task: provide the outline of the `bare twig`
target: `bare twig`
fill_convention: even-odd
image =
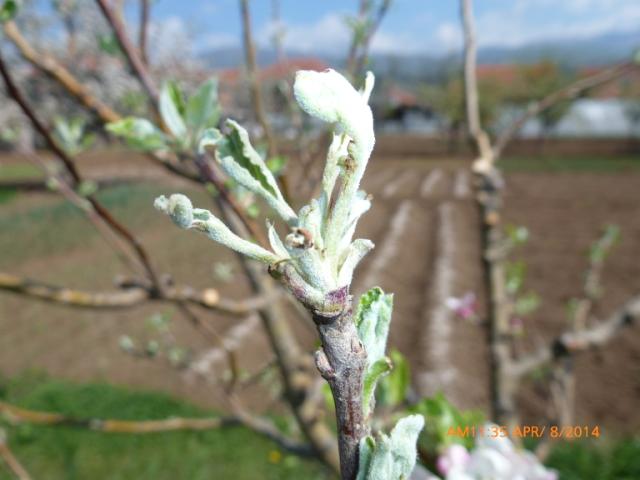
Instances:
[[[371,0],[361,0],[360,3],[358,16],[361,22],[365,22],[365,29],[361,39],[356,31],[354,31],[347,59],[347,72],[352,79],[361,78],[372,40],[387,12],[391,5],[392,0],[382,0],[374,14],[370,13],[371,5]]]
[[[308,380],[309,376],[301,362],[302,357],[296,342],[287,324],[284,312],[276,302],[270,302],[267,306],[260,312],[273,348],[278,358],[278,364],[285,380],[286,390],[291,405],[302,431],[312,444],[314,453],[324,462],[335,469],[338,464],[337,450],[333,435],[323,422],[320,415],[312,409],[301,409],[306,397],[306,390],[310,384]],[[242,230],[243,236],[247,237],[247,226],[251,224],[248,220],[244,211],[238,205],[228,201],[230,197],[228,190],[225,185],[220,182],[213,182],[223,194],[220,200],[220,204],[224,204],[226,213],[237,219],[235,225]],[[270,279],[248,262],[243,262],[250,273],[248,275],[259,296],[268,296],[269,292],[273,292],[274,288]],[[167,159],[163,159],[162,163],[167,168],[181,174]],[[211,177],[204,175],[205,181],[212,181]]]
[[[476,199],[481,218],[481,234],[484,283],[488,300],[488,309],[489,337],[491,360],[491,376],[490,381],[492,417],[495,421],[512,426],[516,421],[515,391],[518,385],[507,372],[512,360],[510,344],[512,339],[509,318],[510,303],[507,295],[504,259],[504,254],[500,252],[502,243],[502,233],[500,228],[501,180],[494,164],[495,157],[493,153],[489,138],[482,128],[479,112],[476,73],[476,63],[477,49],[471,0],[461,0],[461,13],[465,42],[465,63],[464,67],[465,97],[469,134],[475,142],[479,156],[473,164],[478,177]]]
[[[633,62],[626,62],[593,75],[579,80],[563,88],[548,95],[539,101],[531,104],[522,115],[510,124],[498,137],[495,143],[494,152],[496,158],[500,156],[509,142],[513,139],[528,120],[536,116],[561,101],[575,98],[587,90],[589,90],[621,77],[629,73],[638,68],[638,65]]]
[[[307,400],[313,381],[308,370],[310,366],[303,363],[304,357],[296,340],[287,322],[285,311],[281,302],[272,302],[259,312],[264,327],[275,355],[285,389],[285,395],[300,428],[314,450],[316,457],[336,472],[340,471],[340,461],[334,435],[323,421],[317,409],[308,408]],[[246,259],[243,255],[237,254],[254,292],[259,295],[270,295],[276,288],[272,280],[256,265]],[[244,236],[249,232],[229,205],[225,205],[221,198],[215,198],[223,220],[237,235]]]
[[[240,0],[240,5],[243,29],[243,39],[248,78],[250,86],[252,103],[256,117],[263,131],[267,144],[267,157],[273,157],[278,155],[278,148],[275,135],[271,128],[266,114],[256,58],[255,44],[253,40],[250,11],[249,9],[248,0]],[[278,180],[282,188],[283,194],[285,198],[289,198],[289,189],[286,175],[280,175]]]
[[[482,128],[480,119],[477,80],[477,45],[475,29],[475,23],[473,17],[472,4],[471,0],[463,0],[461,4],[461,12],[465,42],[464,61],[465,100],[469,133],[475,141],[479,156],[486,161],[491,162],[493,158],[489,137]]]
[[[0,428],[0,457],[18,480],[30,480],[31,478],[28,472],[13,453],[9,447],[5,432]]]
[[[133,421],[95,418],[78,418],[57,413],[47,412],[25,409],[0,400],[0,412],[11,422],[55,426],[62,426],[111,433],[144,434],[175,431],[203,431],[235,426],[243,426],[271,440],[284,449],[303,456],[309,456],[313,453],[309,447],[285,436],[269,421],[260,417],[256,417],[244,412],[239,415],[209,418],[182,418],[178,417],[156,420]]]
[[[554,360],[572,353],[588,350],[604,345],[610,341],[626,327],[634,324],[640,317],[640,296],[634,296],[625,305],[616,311],[605,320],[578,332],[568,331],[557,337],[547,345],[528,356],[519,359],[511,368],[511,372],[515,377],[520,377]]]
[[[14,43],[24,58],[34,66],[48,75],[65,89],[83,105],[98,116],[103,123],[107,124],[122,119],[121,115],[91,94],[76,77],[49,54],[39,54],[21,34],[14,22],[8,22],[5,27],[6,34]],[[191,181],[201,184],[203,180],[183,166],[175,163],[165,154],[160,151],[147,154],[153,161],[169,171]]]
[[[272,156],[277,155],[277,144],[266,115],[260,82],[258,74],[255,46],[252,34],[251,19],[248,0],[240,0],[240,7],[242,19],[245,56],[247,71],[251,92],[252,102],[256,117],[264,133],[268,146],[268,156]]]
[[[137,50],[132,43],[126,32],[126,28],[120,16],[116,13],[108,0],[95,0],[114,33],[117,40],[133,72],[136,76],[152,101],[153,105],[157,109],[159,97],[159,92],[152,79],[149,71]]]
[[[40,156],[33,154],[30,157],[34,163],[44,170],[51,180],[56,181],[56,189],[70,202],[82,211],[100,234],[108,245],[118,254],[125,264],[131,268],[135,273],[144,273],[139,269],[144,269],[138,258],[134,256],[131,251],[124,242],[96,212],[90,202],[76,192],[63,175],[51,173],[45,162]]]
[[[54,140],[45,124],[40,120],[31,106],[17,87],[0,52],[0,73],[5,83],[9,95],[13,98],[30,121],[35,129],[44,139],[51,151],[61,160],[71,177],[74,186],[80,185],[82,179],[73,160]],[[147,252],[137,238],[123,225],[114,218],[97,200],[93,195],[86,197],[96,212],[114,231],[128,242],[136,253],[144,267],[146,272],[155,287],[159,287],[158,278],[150,262]]]
[[[164,286],[161,293],[138,283],[124,283],[122,289],[111,291],[89,291],[56,286],[33,280],[5,273],[0,272],[0,289],[50,302],[81,308],[102,309],[116,309],[129,308],[150,301],[162,301],[186,303],[199,306],[205,309],[238,316],[243,316],[265,307],[272,301],[277,292],[269,296],[259,296],[238,301],[222,298],[217,290],[212,288],[197,290],[189,286]]]
[[[14,21],[11,21],[4,24],[4,31],[6,35],[15,45],[23,57],[28,61],[36,65],[48,75],[63,85],[88,109],[94,113],[105,122],[111,122],[119,120],[121,117],[116,112],[103,102],[97,98],[62,65],[50,54],[40,53],[33,48],[22,35]]]
[[[272,24],[276,30],[273,35],[273,42],[276,52],[276,57],[279,62],[283,62],[285,59],[285,52],[283,46],[283,32],[281,29],[280,3],[279,0],[272,0],[271,4],[272,6]]]
[[[147,34],[149,22],[150,12],[150,0],[140,0],[140,12],[139,35],[139,43],[138,45],[142,62],[147,65],[149,64],[149,61],[147,53],[147,42],[148,34]]]

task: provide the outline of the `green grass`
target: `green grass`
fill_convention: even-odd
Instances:
[[[504,159],[499,162],[499,166],[506,172],[613,172],[636,171],[640,170],[640,156],[608,157],[553,157],[542,156],[538,157],[509,157]]]
[[[35,179],[40,179],[44,176],[41,169],[34,165],[25,161],[25,162],[14,163],[0,164],[0,181]]]
[[[280,451],[274,444],[245,429],[237,427],[203,432],[173,432],[149,434],[112,434],[88,431],[66,427],[51,427],[24,425],[11,426],[4,424],[12,450],[30,472],[34,479],[103,479],[116,480],[233,479],[237,480],[272,479],[328,479],[328,473],[315,462],[305,461]],[[174,416],[202,416],[210,413],[162,394],[146,392],[136,392],[103,384],[74,384],[31,374],[9,381],[0,382],[0,397],[24,407],[59,412],[84,418],[114,418],[131,420],[158,419]],[[8,473],[0,465],[0,478],[7,478]]]
[[[303,460],[280,451],[276,445],[240,427],[202,432],[173,432],[150,434],[112,434],[88,431],[69,427],[50,427],[27,425],[11,425],[0,420],[0,424],[8,433],[11,448],[35,478],[50,480],[77,480],[89,479],[127,480],[222,479],[247,480],[330,479],[329,473],[316,463]],[[52,379],[40,374],[28,373],[10,380],[0,380],[0,399],[28,408],[59,412],[80,418],[114,418],[130,420],[159,419],[175,416],[199,417],[213,414],[165,395],[151,392],[137,392],[100,383],[78,384]],[[588,441],[562,442],[555,445],[546,464],[559,471],[561,480],[635,480],[640,478],[640,439],[600,439]],[[0,479],[10,478],[0,461]]]
[[[29,259],[50,255],[54,252],[58,254],[86,245],[100,236],[83,213],[74,205],[60,197],[52,196],[50,202],[33,206],[27,210],[11,211],[11,205],[20,201],[20,195],[7,198],[6,202],[0,206],[4,211],[0,210],[0,252],[11,252],[11,255],[0,255],[0,268],[7,268]],[[160,222],[164,220],[153,208],[154,197],[167,192],[167,187],[145,184],[139,185],[123,185],[103,189],[97,195],[102,204],[121,222],[135,232],[139,231],[154,222]]]
[[[561,480],[635,480],[640,479],[640,438],[611,441],[604,439],[599,439],[590,441],[564,442],[555,446],[546,462],[549,466],[559,471]]]

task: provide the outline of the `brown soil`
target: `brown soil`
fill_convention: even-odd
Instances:
[[[458,406],[488,409],[488,377],[486,331],[481,324],[461,320],[439,307],[442,294],[458,296],[470,291],[482,294],[476,211],[468,190],[459,187],[470,179],[456,180],[461,163],[375,159],[363,186],[375,196],[374,208],[363,219],[358,235],[374,240],[377,247],[361,266],[355,281],[355,294],[376,283],[396,295],[390,345],[408,356],[412,365],[415,392],[426,395],[442,389]],[[136,387],[161,390],[185,397],[201,405],[222,407],[219,383],[227,370],[226,358],[169,306],[153,304],[125,312],[91,312],[53,306],[2,293],[0,297],[0,373],[11,375],[28,368],[44,369],[52,374],[80,381],[100,379]],[[604,275],[605,293],[595,312],[603,317],[640,289],[639,173],[611,174],[578,173],[566,174],[509,174],[506,215],[509,223],[527,226],[532,236],[528,244],[514,255],[528,262],[527,286],[544,300],[539,310],[526,321],[527,333],[520,348],[526,350],[562,331],[566,325],[566,301],[580,294],[588,247],[607,222],[621,225],[623,236],[607,264]],[[578,379],[577,422],[624,432],[637,432],[640,427],[640,330],[628,329],[606,348],[579,356],[575,367]],[[172,271],[177,281],[205,287],[214,284],[226,295],[241,299],[249,290],[239,273],[229,284],[212,278],[212,264],[217,261],[235,262],[232,255],[199,236],[172,229],[160,219],[139,233],[163,271]],[[14,268],[17,274],[89,288],[107,288],[114,274],[125,273],[113,254],[96,241],[74,251],[31,260]],[[143,339],[152,336],[144,321],[150,314],[165,311],[172,311],[171,332],[179,345],[188,346],[194,358],[209,368],[206,381],[193,371],[168,367],[166,361],[134,358],[119,351],[118,340],[122,333]],[[199,310],[198,314],[217,327],[221,337],[237,339],[237,355],[243,368],[253,372],[272,359],[259,325],[250,320],[219,317]],[[545,392],[532,385],[523,391],[520,400],[527,422],[545,423]],[[264,398],[267,387],[256,387],[247,398],[248,406],[269,405]],[[313,333],[308,324],[297,324],[296,329],[310,350],[313,346]],[[89,159],[84,167],[109,170],[113,164]],[[20,208],[15,201],[0,209]],[[247,321],[248,330],[237,326]],[[44,194],[40,202],[51,201]],[[450,256],[442,262],[442,252]],[[126,166],[118,161],[117,170]]]

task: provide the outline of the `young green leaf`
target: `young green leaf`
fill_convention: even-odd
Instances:
[[[600,263],[605,260],[619,239],[620,235],[620,228],[616,225],[607,225],[602,235],[591,247],[589,254],[589,258],[592,263]]]
[[[393,368],[390,373],[382,378],[377,389],[376,399],[379,404],[387,406],[396,406],[405,401],[410,383],[410,370],[409,365],[405,357],[398,351],[394,349],[389,354]]]
[[[0,8],[0,22],[6,22],[12,20],[17,14],[22,4],[22,0],[4,0]]]
[[[181,111],[184,110],[184,102],[182,96],[175,83],[167,82],[163,87],[160,96],[159,104],[162,120],[171,133],[178,139],[183,139],[187,133],[187,129]]]
[[[230,120],[226,123],[231,129],[230,133],[226,137],[228,141],[226,146],[229,153],[240,166],[249,172],[252,177],[258,181],[263,188],[273,196],[277,196],[278,185],[261,157],[254,149],[249,140],[248,134],[245,129],[235,122]],[[221,155],[225,150],[225,145],[220,144]]]
[[[355,319],[359,337],[363,344],[367,353],[367,359],[369,367],[385,357],[385,351],[392,311],[393,303],[393,295],[384,293],[379,287],[374,287],[360,297],[358,308]]]
[[[361,459],[356,480],[405,480],[409,478],[415,466],[417,455],[417,438],[424,425],[424,419],[422,415],[410,415],[399,420],[389,436],[380,433],[376,439],[367,436],[360,441],[360,451]]]
[[[506,288],[509,293],[514,294],[518,292],[524,284],[526,273],[526,264],[522,261],[515,261],[517,262],[507,263],[506,266]]]
[[[171,80],[166,82],[165,87],[172,101],[181,117],[185,117],[186,107],[185,96],[181,89],[179,85],[176,81]]]
[[[524,316],[528,315],[532,313],[539,307],[540,303],[540,298],[536,293],[532,292],[528,292],[528,293],[518,297],[515,303],[514,308],[514,313],[519,316]]]
[[[188,100],[185,112],[185,120],[190,129],[197,132],[207,128],[213,127],[217,124],[220,113],[217,94],[218,84],[216,79],[212,78],[201,85],[198,89]]]
[[[380,378],[391,370],[390,360],[386,357],[385,352],[391,317],[393,301],[393,295],[384,293],[378,286],[361,295],[355,319],[358,335],[365,348],[367,355],[367,370],[365,374],[365,382],[363,396],[363,409],[366,416],[372,410],[376,384]]]
[[[294,224],[297,220],[297,216],[291,208],[283,198],[273,174],[268,169],[263,159],[251,145],[247,131],[233,120],[228,120],[226,124],[230,130],[228,134],[218,138],[208,130],[200,143],[200,149],[214,143],[216,147],[215,154],[218,161],[227,174],[245,188],[263,197],[267,202],[287,223]]]
[[[267,166],[272,173],[277,176],[283,171],[287,163],[287,157],[279,155],[270,158],[266,161]]]
[[[98,35],[97,38],[99,49],[103,52],[109,55],[114,56],[118,55],[121,51],[119,44],[115,35],[111,34],[105,34],[101,35]]]
[[[129,145],[135,148],[146,150],[158,150],[166,147],[166,137],[157,127],[147,120],[142,118],[128,117],[119,121],[107,124],[106,128],[109,132],[126,140]]]
[[[363,395],[363,410],[365,417],[371,413],[373,404],[375,388],[379,380],[386,375],[392,370],[392,365],[390,360],[386,357],[377,361],[373,364],[369,366],[364,378]]]

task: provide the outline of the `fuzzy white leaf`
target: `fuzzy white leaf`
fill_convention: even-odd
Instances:
[[[364,87],[361,92],[363,99],[367,102],[369,101],[371,93],[374,87],[375,83],[375,77],[371,71],[367,71],[365,78],[365,82]]]
[[[358,308],[355,319],[359,337],[363,344],[367,353],[367,362],[369,366],[384,358],[393,305],[393,295],[384,293],[378,286],[371,289],[360,297]]]
[[[355,142],[360,144],[367,158],[371,152],[374,143],[373,126],[373,118],[371,110],[363,96],[340,74],[330,68],[322,72],[308,71],[297,71],[294,86],[294,93],[297,101],[302,109],[307,113],[326,122],[339,124],[349,136],[353,138]]]
[[[324,292],[328,292],[336,289],[335,279],[330,272],[327,264],[317,249],[313,248],[295,248],[287,247],[287,250],[297,270],[305,281],[315,288]]]
[[[223,222],[207,210],[193,208],[190,200],[182,194],[173,194],[168,199],[162,195],[155,200],[154,205],[157,209],[169,215],[174,222],[181,227],[194,229],[206,234],[210,238],[215,241],[250,258],[260,261],[267,264],[272,264],[280,260],[275,254],[253,243],[243,239],[234,234]]]
[[[291,226],[297,222],[296,214],[284,199],[273,175],[262,158],[250,143],[247,131],[233,120],[228,120],[226,123],[231,132],[220,139],[207,137],[200,142],[201,148],[207,147],[209,141],[213,141],[216,146],[216,158],[228,175],[244,187],[256,194],[262,196],[269,205],[273,209]]]
[[[368,436],[363,438],[360,442],[359,451],[359,467],[357,476],[355,480],[367,480],[370,466],[373,455],[375,451],[375,441],[372,436]]]
[[[267,226],[268,236],[271,247],[275,254],[284,259],[289,258],[289,254],[286,248],[282,242],[272,223],[267,220]]]
[[[394,478],[409,478],[416,462],[417,452],[417,441],[420,433],[424,426],[424,417],[421,415],[410,415],[399,420],[390,435],[392,453],[394,457]]]
[[[319,250],[323,250],[322,225],[323,220],[322,215],[322,210],[317,199],[313,199],[309,205],[302,207],[298,213],[298,226],[311,234],[315,247]]]
[[[182,194],[173,194],[168,198],[164,196],[161,196],[155,199],[154,204],[155,208],[170,216],[171,220],[180,227],[186,229],[191,228],[193,220],[193,207],[189,198]]]
[[[351,205],[351,209],[347,220],[345,223],[345,227],[338,246],[338,252],[341,252],[348,248],[355,233],[359,219],[363,215],[371,208],[371,203],[369,195],[362,190],[359,190],[353,200]]]
[[[211,147],[215,147],[223,138],[222,133],[218,129],[214,128],[211,128],[204,130],[199,139],[198,146],[198,152],[202,155],[205,151],[205,150]]]
[[[424,425],[424,419],[422,415],[412,415],[399,420],[389,436],[381,433],[373,443],[371,437],[365,437],[360,444],[360,452],[364,454],[365,462],[361,462],[357,480],[405,480],[409,478],[415,466],[417,454],[417,438]]]
[[[348,154],[347,149],[350,139],[346,134],[333,134],[333,138],[328,150],[325,167],[323,174],[322,183],[323,193],[327,200],[330,198],[332,192],[340,171],[339,163],[345,160]]]
[[[345,134],[353,140],[347,147],[349,162],[344,164],[342,188],[335,201],[332,212],[327,216],[328,220],[325,230],[325,249],[329,258],[333,257],[340,249],[342,236],[348,224],[351,208],[375,142],[372,112],[367,103],[365,92],[360,93],[339,73],[329,69],[323,72],[303,71],[297,72],[294,87],[295,96],[302,109],[311,115],[328,122],[336,122]],[[330,166],[327,175],[327,183],[323,187],[325,197],[331,195],[328,191],[336,168]],[[373,88],[373,76],[369,77],[366,88]],[[322,203],[328,205],[328,197]]]
[[[350,245],[346,252],[345,258],[339,271],[338,278],[338,286],[351,285],[353,274],[358,264],[366,254],[374,248],[374,243],[367,239],[357,239]]]

